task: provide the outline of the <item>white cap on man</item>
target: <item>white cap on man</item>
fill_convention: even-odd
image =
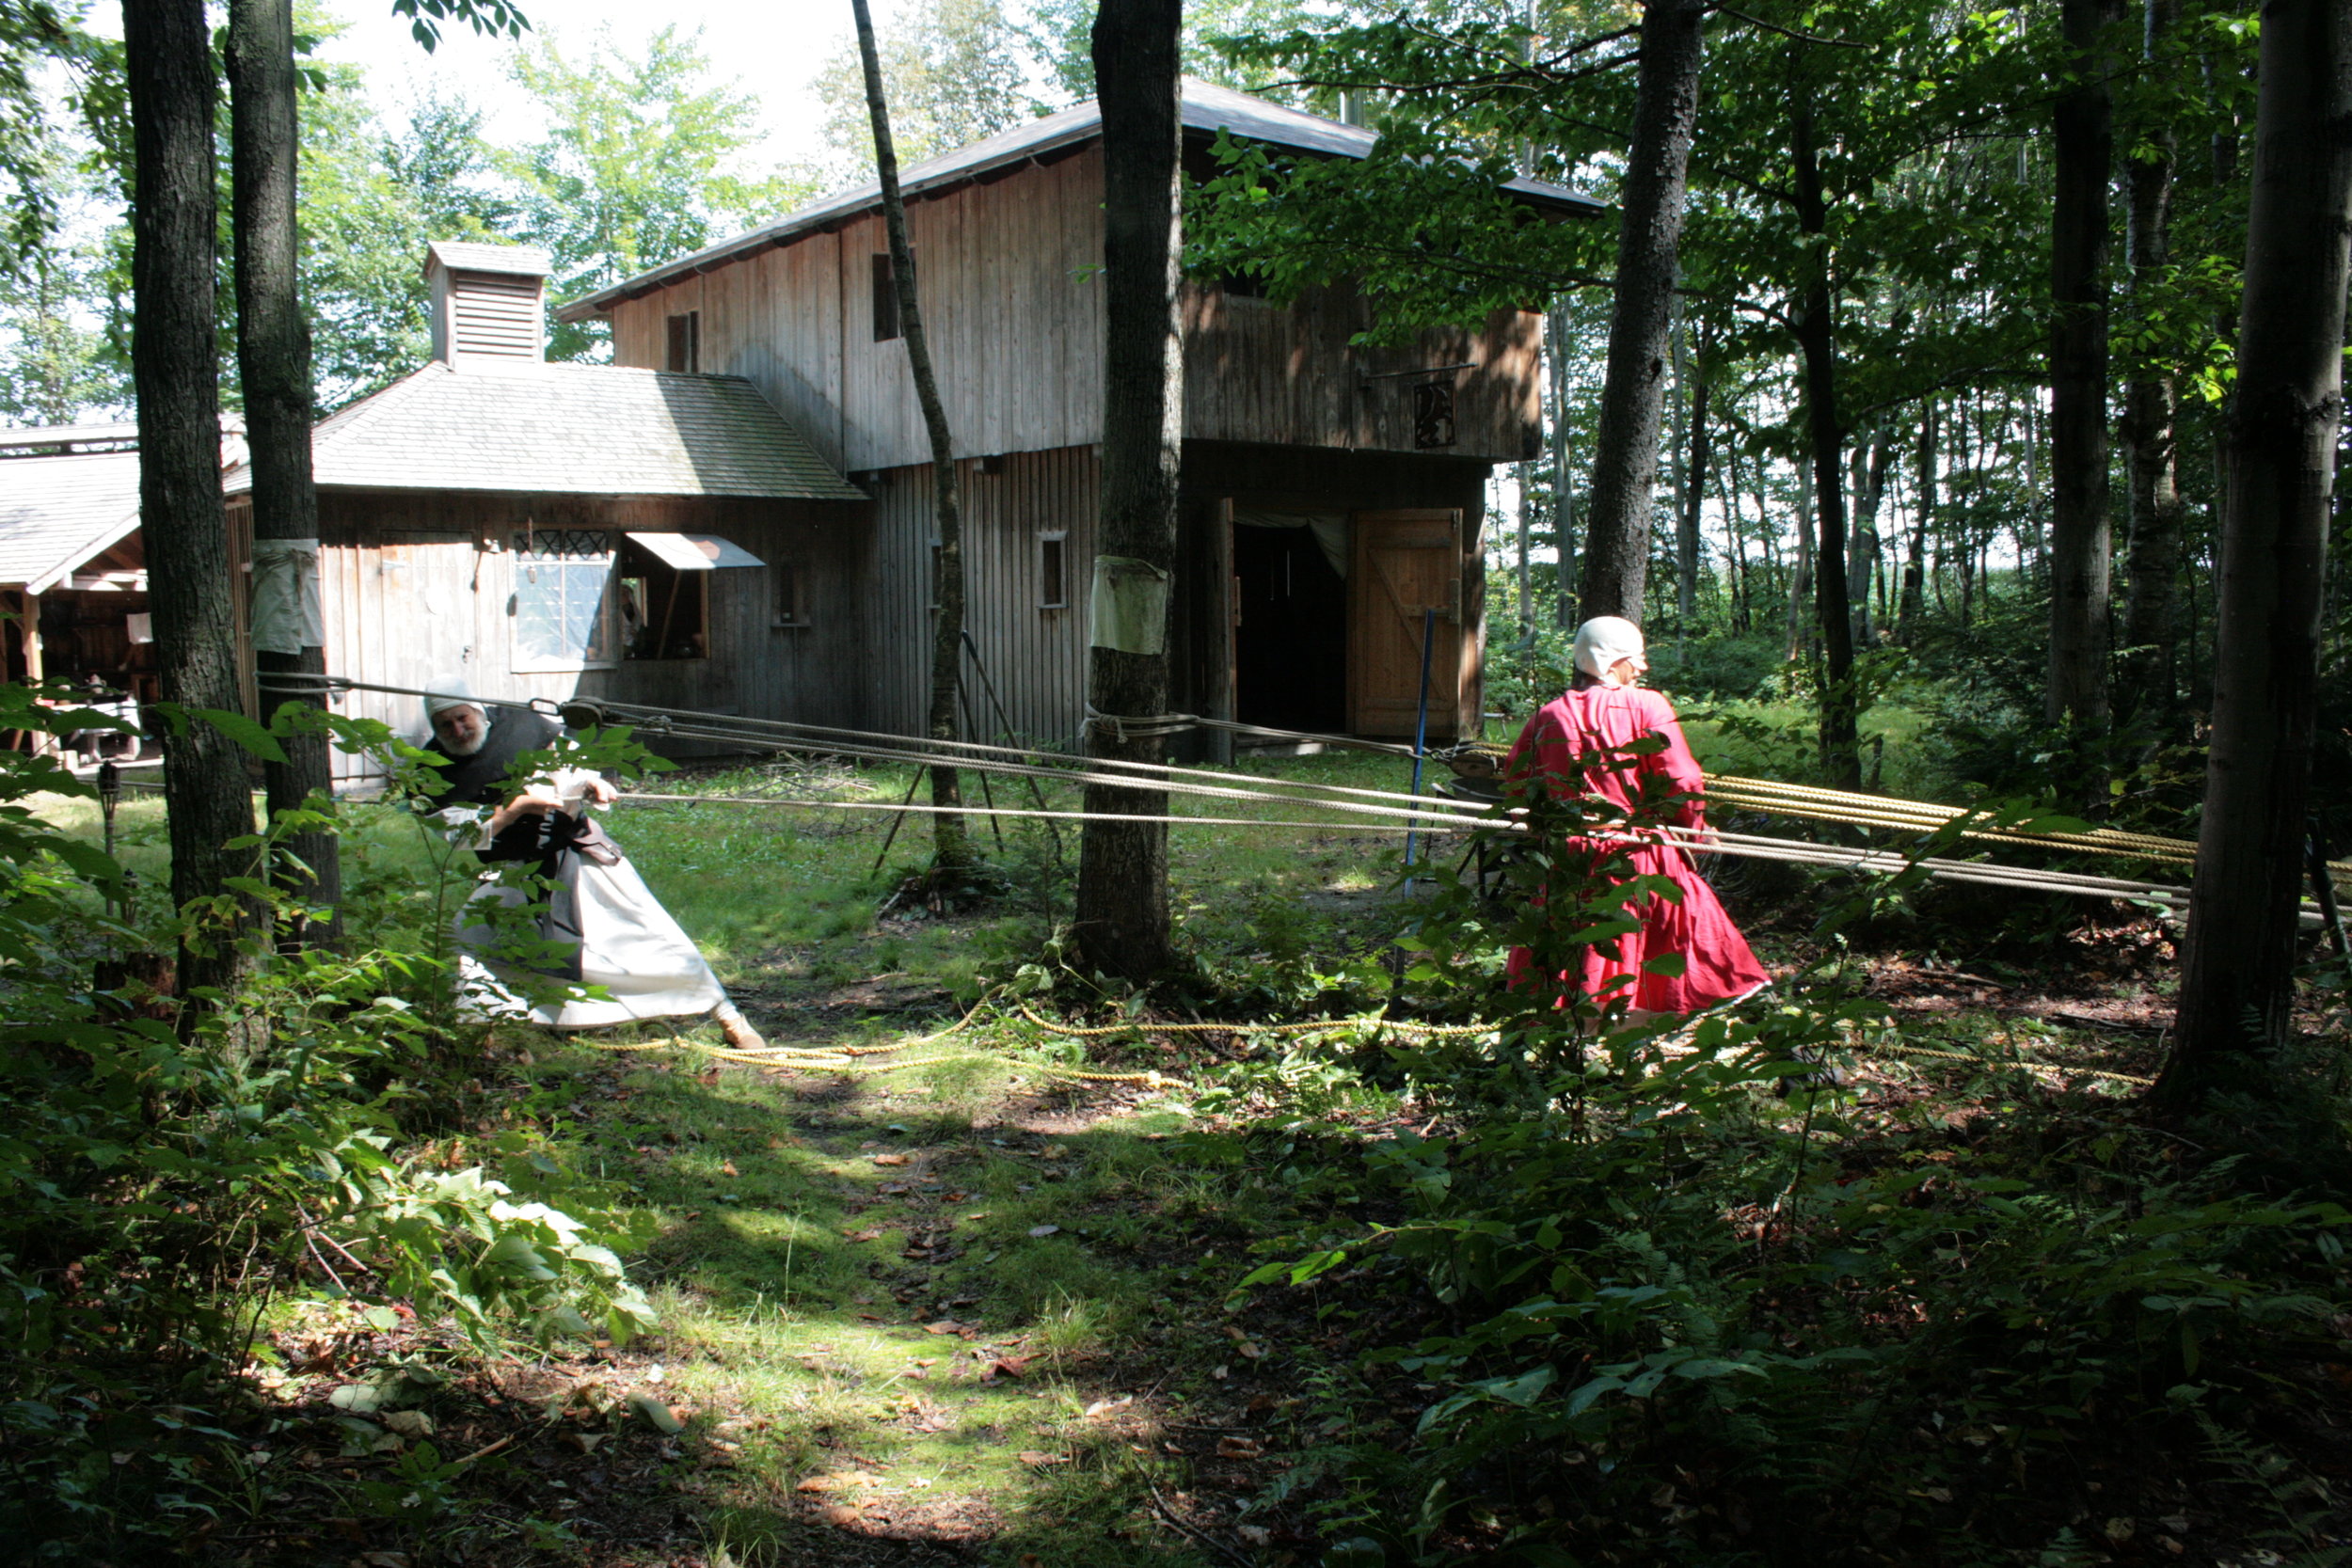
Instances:
[[[1645,657],[1645,644],[1642,630],[1629,620],[1613,616],[1601,616],[1585,621],[1574,634],[1573,656],[1577,668],[1597,678],[1604,677],[1618,660]]]
[[[470,694],[463,681],[446,683],[445,689],[428,694],[424,700],[425,715],[428,728],[442,712],[460,707],[471,707],[486,724],[489,716],[485,705]]]

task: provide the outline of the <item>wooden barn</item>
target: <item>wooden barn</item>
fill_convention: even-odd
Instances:
[[[1173,707],[1280,728],[1410,736],[1426,610],[1437,611],[1432,733],[1443,737],[1475,725],[1481,700],[1483,495],[1492,465],[1532,455],[1538,436],[1539,313],[1501,312],[1480,331],[1427,332],[1404,348],[1367,349],[1350,341],[1369,322],[1363,300],[1335,289],[1284,308],[1238,289],[1199,283],[1184,290],[1186,379],[1181,557],[1170,629]],[[1037,741],[1074,740],[1082,724],[1096,500],[1103,346],[1101,119],[1090,103],[907,169],[904,179],[927,326],[964,481],[969,626],[1016,727]],[[713,690],[750,712],[815,719],[853,711],[864,727],[918,733],[926,699],[933,542],[929,451],[898,324],[877,187],[869,184],[564,307],[562,318],[611,317],[616,364],[637,373],[739,376],[872,499],[870,514],[760,538],[775,594],[787,594],[810,664],[830,638],[855,648],[853,677],[826,696],[771,687],[705,665]],[[1374,134],[1195,81],[1185,83],[1186,157],[1200,170],[1220,131],[1315,157],[1362,157]],[[1516,180],[1509,190],[1549,214],[1590,215],[1598,205],[1560,188]]]
[[[837,723],[860,721],[863,636],[847,611],[876,575],[872,507],[750,381],[736,375],[547,363],[542,355],[547,254],[520,247],[440,242],[430,248],[435,360],[320,423],[313,439],[324,643],[327,673],[374,684],[434,689],[459,683],[485,698],[563,698],[578,692],[631,702]],[[340,707],[421,735],[424,719],[416,700],[353,691]],[[249,539],[250,469],[227,475],[232,537]],[[363,779],[358,759],[339,757],[343,784]]]

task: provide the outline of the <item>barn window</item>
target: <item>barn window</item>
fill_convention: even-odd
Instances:
[[[1066,534],[1057,531],[1041,534],[1039,538],[1039,609],[1067,609]]]
[[[886,252],[873,255],[871,263],[873,335],[875,342],[898,340],[901,335],[900,316],[892,259]]]
[[[667,370],[673,372],[699,373],[699,310],[667,316]]]
[[[810,624],[806,592],[806,572],[799,562],[771,562],[771,569],[773,590],[773,626],[781,627],[805,626]]]
[[[612,662],[612,606],[609,590],[615,562],[611,536],[606,531],[571,529],[533,530],[514,536],[513,663],[516,672],[573,670]]]
[[[626,535],[620,563],[619,611],[623,657],[633,660],[701,659],[709,657],[712,578],[719,570],[762,566],[762,561],[715,534],[633,531]]]

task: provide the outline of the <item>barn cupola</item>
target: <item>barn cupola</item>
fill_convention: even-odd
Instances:
[[[540,363],[544,357],[544,292],[552,259],[547,251],[532,247],[446,240],[430,243],[424,270],[430,287],[433,356],[457,369],[490,369]]]

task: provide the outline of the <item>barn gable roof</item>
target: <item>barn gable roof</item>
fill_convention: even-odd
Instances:
[[[139,453],[135,450],[76,455],[21,457],[0,460],[0,584],[40,593],[50,590],[79,567],[133,533],[139,525]]]
[[[1247,139],[1327,155],[1363,158],[1378,140],[1376,132],[1274,103],[1187,76],[1183,82],[1183,118],[1185,130],[1212,134],[1225,130]],[[772,224],[640,274],[558,309],[558,320],[578,322],[694,273],[707,271],[838,224],[882,204],[879,182],[869,182],[818,202]],[[1101,136],[1100,105],[1090,99],[1075,107],[1021,124],[902,171],[901,190],[909,199],[955,186],[1055,152],[1075,149]],[[1533,203],[1565,213],[1589,216],[1604,210],[1604,203],[1560,186],[1518,177],[1502,188]]]
[[[862,500],[867,498],[822,458],[747,379],[556,362],[489,372],[459,371],[437,361],[327,419],[315,431],[313,448],[316,483],[325,486],[388,489],[733,497],[820,500]],[[231,494],[251,489],[250,467],[241,466],[227,477]]]

